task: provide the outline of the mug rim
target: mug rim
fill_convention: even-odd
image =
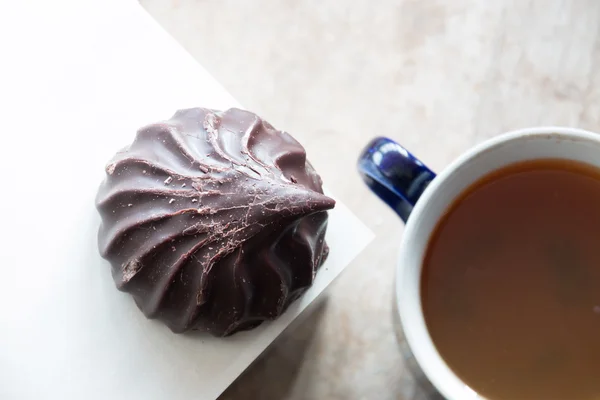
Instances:
[[[514,141],[530,138],[549,137],[590,141],[600,144],[600,135],[583,129],[557,126],[540,126],[514,130],[495,136],[469,148],[442,170],[425,190],[415,206],[406,224],[400,246],[395,272],[395,307],[405,339],[415,359],[427,378],[444,398],[451,400],[467,399],[480,400],[490,400],[478,394],[459,378],[446,363],[438,352],[425,325],[421,301],[420,286],[416,289],[417,301],[410,305],[400,301],[404,297],[403,293],[406,289],[402,272],[410,262],[408,257],[414,250],[410,245],[416,229],[416,222],[427,208],[431,200],[446,180],[456,174],[458,169],[469,162],[485,155],[487,152]],[[414,308],[415,303],[418,307],[417,314],[424,322],[419,327],[407,318],[409,308]],[[421,259],[416,267],[419,275],[419,281],[423,266]],[[426,250],[433,231],[423,241]],[[472,185],[476,180],[468,183],[468,186]],[[439,222],[439,218],[435,222],[436,227]]]

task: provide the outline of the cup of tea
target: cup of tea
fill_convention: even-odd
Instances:
[[[437,175],[400,145],[387,138],[377,138],[371,141],[361,155],[358,164],[359,172],[372,191],[391,207],[407,225],[400,246],[395,279],[394,311],[413,362],[441,395],[450,400],[476,399],[497,400],[533,399],[600,400],[600,136],[584,130],[541,126],[500,135],[469,150]]]

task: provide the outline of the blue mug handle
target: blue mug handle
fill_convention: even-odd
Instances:
[[[370,189],[394,210],[405,223],[408,219],[411,211],[421,195],[436,175],[426,166],[403,147],[389,138],[377,137],[366,146],[358,160],[358,169],[362,178]]]

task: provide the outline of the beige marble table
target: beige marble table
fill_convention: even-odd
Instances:
[[[374,135],[389,135],[410,149],[437,171],[471,145],[509,129],[535,125],[572,125],[600,132],[600,1],[592,0],[444,0],[358,0],[354,1],[316,0],[277,1],[195,0],[141,0],[142,5],[245,106],[299,137],[326,183],[378,236],[376,242],[337,280],[323,306],[296,328],[287,333],[222,396],[222,400],[247,399],[423,399],[402,362],[391,326],[392,283],[395,256],[403,228],[399,219],[363,187],[355,171],[355,158],[366,141]]]

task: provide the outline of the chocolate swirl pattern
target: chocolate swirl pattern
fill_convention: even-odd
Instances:
[[[240,109],[232,109],[222,112],[199,108],[178,111],[170,120],[147,126],[139,130],[133,143],[114,157],[106,168],[106,178],[99,188],[96,205],[103,219],[99,234],[99,252],[112,264],[112,274],[118,289],[130,293],[146,317],[160,319],[175,332],[198,330],[224,336],[259,325],[262,321],[276,318],[311,285],[328,252],[324,239],[327,223],[327,210],[334,207],[335,202],[323,194],[321,180],[307,160],[304,148],[288,134],[277,130],[254,114]]]

